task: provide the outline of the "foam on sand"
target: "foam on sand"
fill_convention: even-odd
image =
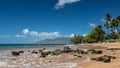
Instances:
[[[0,67],[2,67],[7,66],[7,62],[1,61],[0,62]]]
[[[67,46],[75,46],[73,45],[64,45]]]

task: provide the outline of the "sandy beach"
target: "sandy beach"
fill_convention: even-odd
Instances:
[[[90,61],[83,64],[82,65],[81,67],[84,68],[120,68],[120,50],[116,50],[112,52],[110,51],[112,50],[101,49],[103,50],[103,54],[97,55],[93,55],[93,57],[97,57],[105,55],[111,55],[116,57],[117,58],[113,60],[112,59],[110,63],[105,63],[97,61]],[[100,46],[110,48],[120,48],[120,43],[100,43],[102,44],[98,43],[100,44],[85,44],[87,45],[96,46]],[[80,46],[82,45],[78,45],[76,46]]]
[[[102,44],[98,43],[100,44],[78,44],[74,46],[70,46],[72,50],[73,48],[74,50],[78,48],[81,49],[85,50],[92,49],[101,50],[104,52],[101,54],[81,54],[82,57],[80,57],[74,56],[73,52],[67,53],[63,53],[59,55],[49,55],[44,58],[39,56],[41,56],[41,53],[32,53],[33,51],[37,51],[36,52],[42,49],[43,48],[36,48],[20,49],[10,49],[10,50],[8,49],[1,52],[0,53],[0,68],[17,68],[15,67],[20,68],[119,68],[120,66],[120,50],[110,51],[112,50],[107,50],[105,49],[112,48],[120,48],[120,43],[100,43]],[[104,55],[108,55],[117,57],[115,58],[117,59],[112,59],[110,63],[106,63],[98,61],[91,60],[90,58],[102,56]],[[20,51],[23,50],[24,52],[25,53],[21,53],[19,56],[15,56],[11,54],[13,50],[14,51]],[[48,50],[54,51],[56,49],[62,49],[65,47],[61,47],[56,48],[50,48],[52,49],[46,48],[46,50],[50,51]]]
[[[55,55],[53,56],[54,55],[49,55],[46,57],[44,58],[39,56],[41,56],[41,53],[37,53],[36,55],[36,53],[32,53],[33,51],[38,52],[38,51],[44,49],[42,48],[25,48],[21,49],[23,48],[19,48],[17,49],[10,49],[2,50],[0,53],[0,68],[73,68],[77,67],[77,62],[84,61],[86,58],[81,59],[81,58],[74,57],[72,53],[63,53],[59,55]],[[24,53],[22,53],[18,56],[15,56],[11,54],[13,51],[24,51]],[[46,51],[54,51],[56,49],[63,49],[63,47],[56,47],[52,48],[46,48],[45,52]],[[74,48],[73,45],[72,47]]]

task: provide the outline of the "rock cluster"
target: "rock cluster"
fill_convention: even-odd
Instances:
[[[19,53],[24,53],[24,51],[12,51],[12,53],[11,54],[15,56],[19,56],[21,54]]]
[[[103,55],[105,56],[101,56],[96,58],[91,58],[91,60],[102,61],[106,63],[110,63],[111,61],[111,59],[115,59],[117,58],[113,56]]]
[[[120,48],[108,48],[105,50],[120,50]]]

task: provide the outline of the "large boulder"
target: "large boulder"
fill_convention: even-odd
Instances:
[[[72,49],[68,46],[64,47],[64,50],[62,51],[67,52],[72,52]]]

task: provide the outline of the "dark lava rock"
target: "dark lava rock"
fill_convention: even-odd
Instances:
[[[20,55],[19,52],[12,51],[14,52],[10,53],[15,56],[19,56]]]
[[[91,60],[96,60],[96,58],[91,58]]]
[[[43,52],[42,52],[40,57],[44,57],[44,59],[47,55]]]
[[[39,50],[39,53],[43,52],[43,50]]]
[[[96,61],[103,61],[104,58],[103,57],[100,57],[96,58]]]
[[[33,49],[32,54],[37,54],[38,52],[34,50]]]
[[[101,56],[96,58],[91,58],[91,60],[102,61],[106,63],[110,63],[111,61],[111,59],[117,59],[115,58],[117,57],[113,56],[103,55],[105,56]]]
[[[66,46],[66,48],[65,46],[63,51],[66,52],[72,52],[72,49],[70,47]]]
[[[102,50],[96,50],[92,49],[87,51],[91,52],[93,54],[102,54]]]
[[[108,63],[112,62],[111,61],[111,58],[107,57],[109,58],[105,58],[104,57],[103,62]]]
[[[24,53],[24,51],[18,51],[18,53]]]
[[[43,50],[46,50],[44,47]]]

